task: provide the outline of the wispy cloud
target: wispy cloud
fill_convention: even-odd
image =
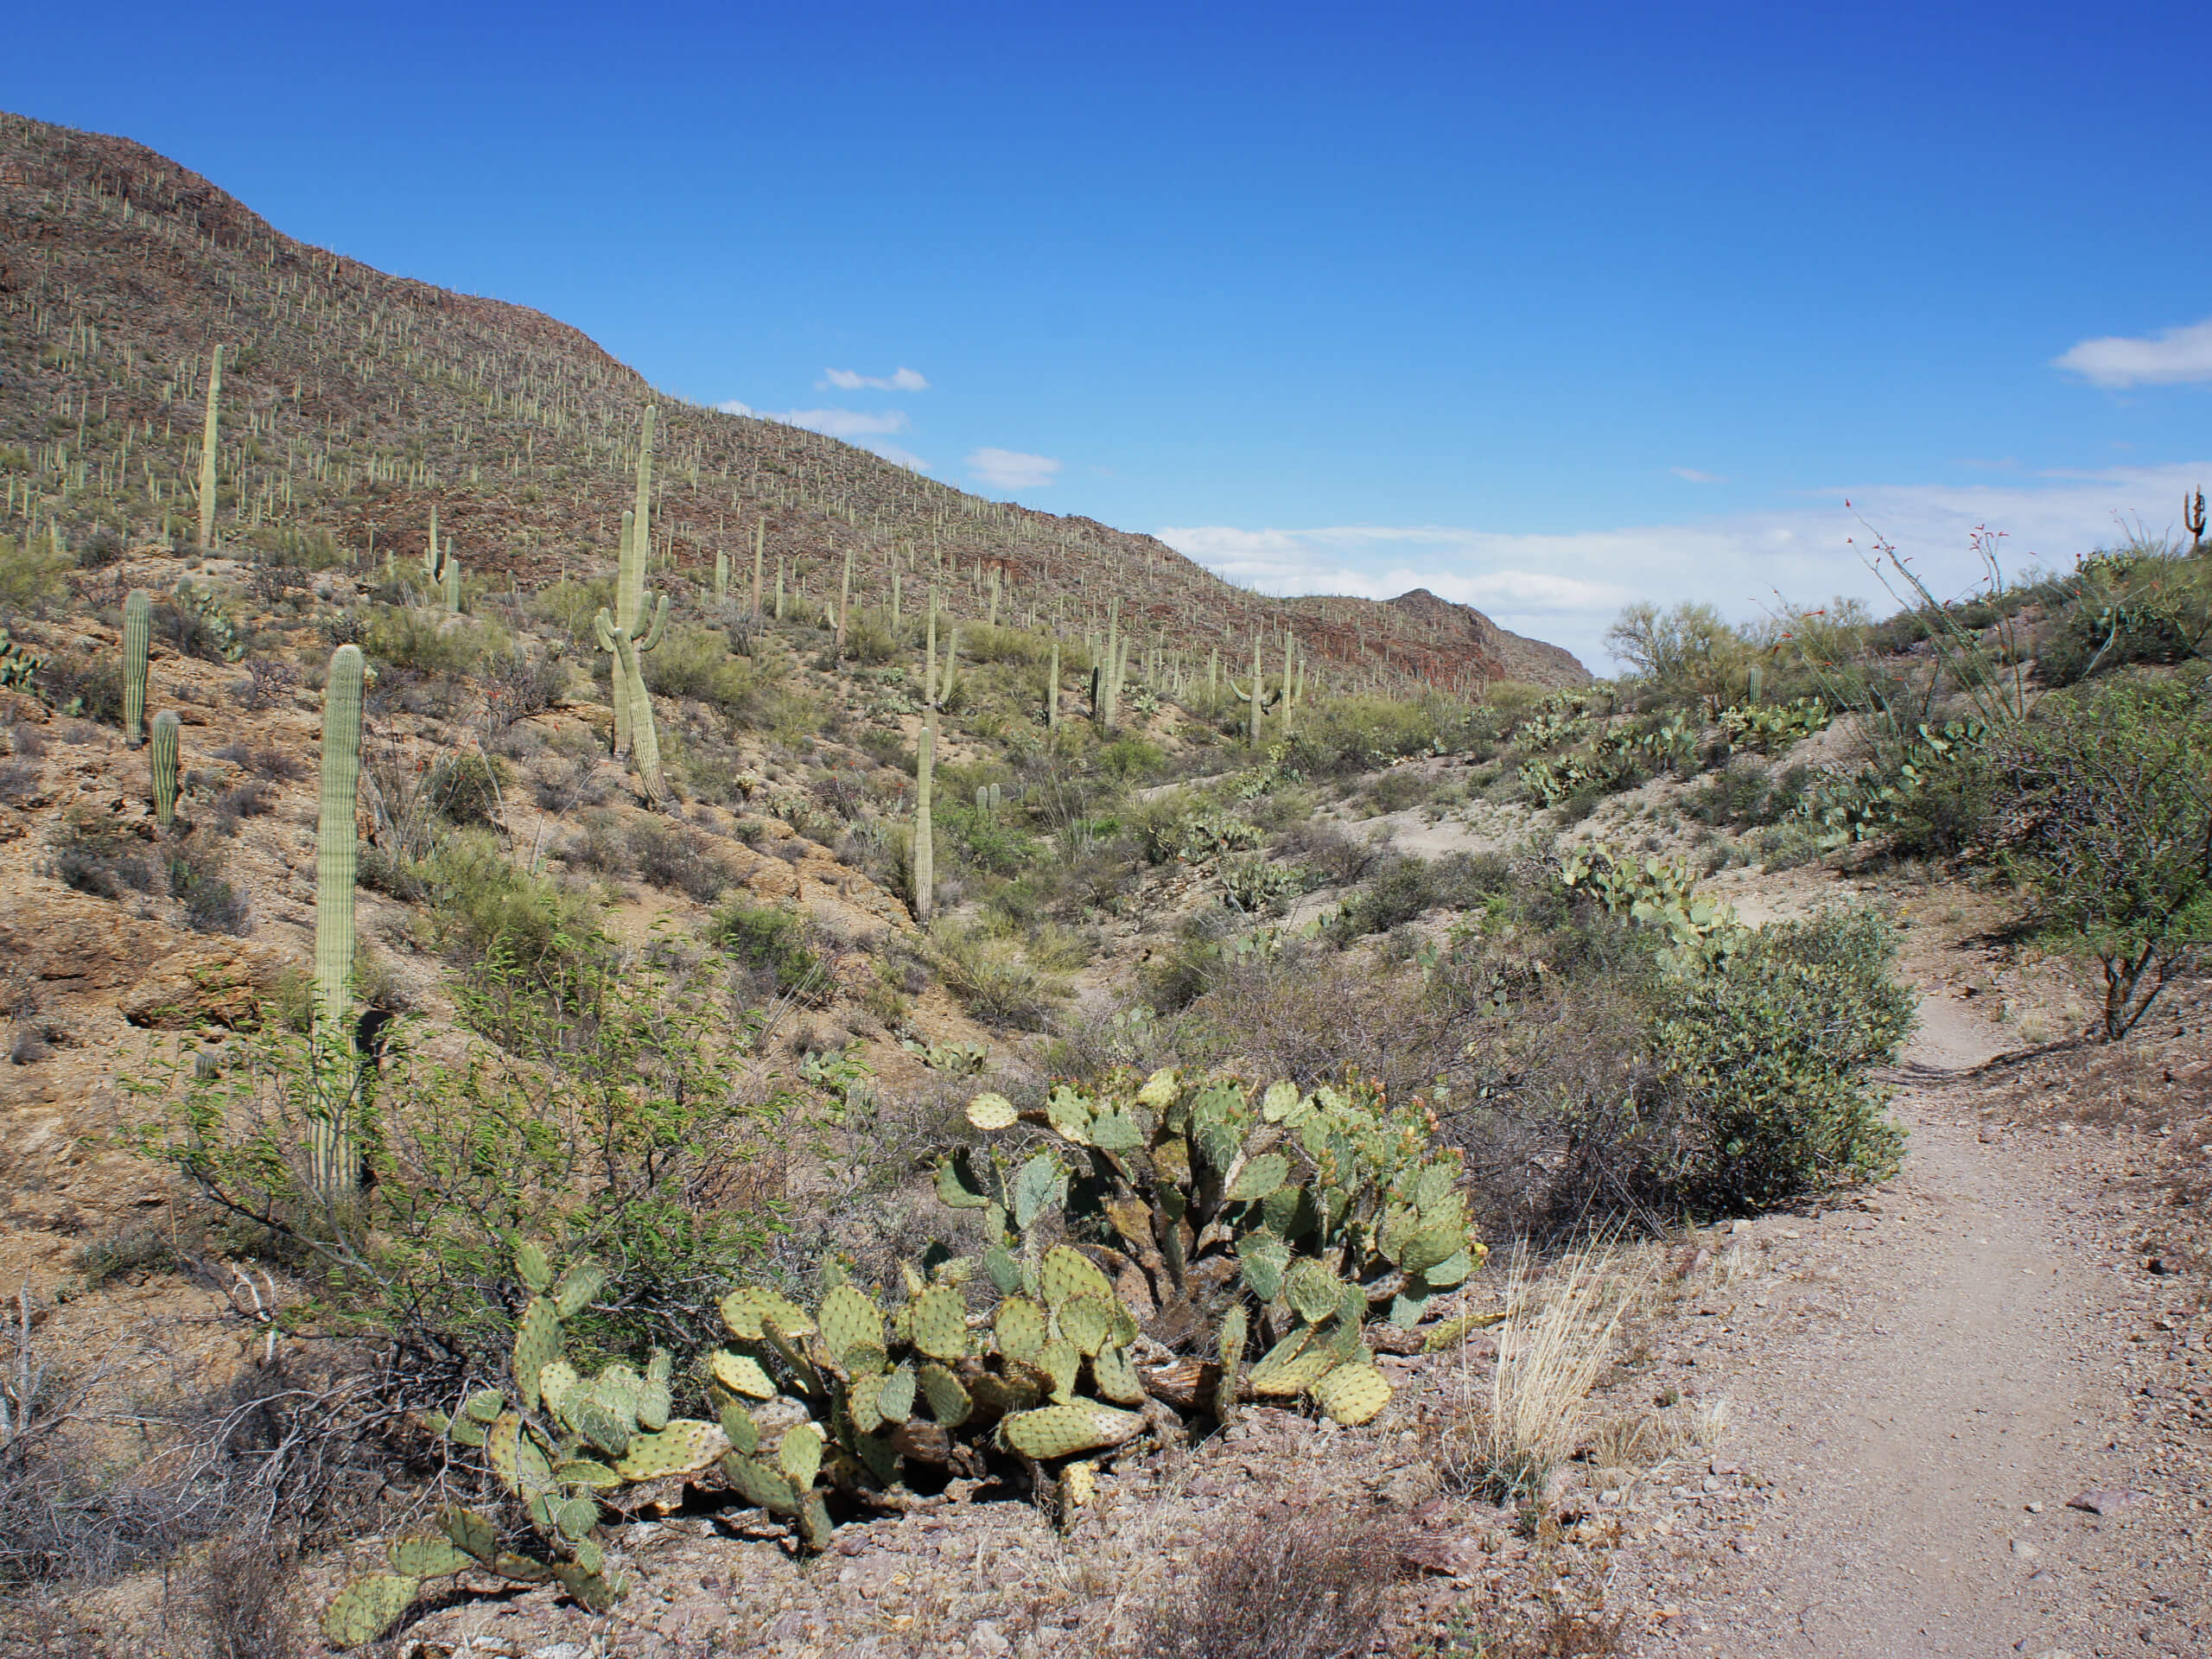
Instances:
[[[1229,579],[1269,594],[1344,593],[1384,599],[1419,586],[1482,610],[1508,629],[1566,646],[1595,671],[1608,671],[1602,632],[1623,604],[1637,598],[1707,601],[1742,620],[1783,601],[1813,604],[1842,593],[1886,608],[1890,600],[1863,557],[1871,543],[1865,519],[1894,542],[1937,594],[1966,593],[1980,573],[1967,539],[1978,524],[2004,531],[2006,567],[2014,572],[2034,558],[2066,569],[2077,555],[2120,538],[2138,512],[2154,535],[2166,526],[2173,502],[2212,469],[2209,463],[2044,475],[2004,485],[1838,487],[1802,507],[1589,531],[1510,535],[1451,525],[1344,525],[1291,530],[1211,526],[1167,527],[1156,531],[1162,540]]]
[[[756,413],[753,407],[741,400],[733,398],[722,401],[714,405],[720,411],[744,416],[753,416]]]
[[[2142,337],[2107,336],[2082,340],[2054,361],[2053,365],[2081,375],[2093,385],[2115,389],[2140,385],[2172,384],[2212,381],[2212,318]]]
[[[887,435],[906,431],[910,424],[907,415],[902,410],[867,411],[829,408],[762,412],[762,417],[810,429],[832,437],[850,440],[874,435]]]
[[[1057,459],[984,446],[969,454],[966,463],[972,475],[988,486],[1010,491],[1036,488],[1052,484],[1063,467],[1063,462]]]
[[[928,389],[929,383],[920,373],[901,365],[890,377],[869,377],[851,370],[834,368],[824,369],[824,380],[817,383],[818,389],[833,389],[845,391],[871,390],[904,391],[918,391]]]
[[[931,463],[899,445],[880,439],[870,441],[864,440],[861,446],[879,455],[912,471],[928,472],[932,470]]]
[[[1697,484],[1721,483],[1727,481],[1720,475],[1694,468],[1676,467],[1669,469],[1673,475],[1686,481]]]

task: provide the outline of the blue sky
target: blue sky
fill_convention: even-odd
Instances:
[[[1421,582],[1594,660],[1603,625],[1625,597],[1700,598],[1746,615],[1765,601],[1867,591],[1846,497],[1946,583],[1965,580],[1967,531],[1984,518],[2010,531],[2007,549],[2063,564],[2133,515],[2165,529],[2183,489],[2212,475],[2212,282],[2200,68],[2212,55],[2212,8],[2200,6],[814,7],[104,7],[96,38],[67,8],[18,17],[0,83],[6,108],[142,139],[209,175],[291,232],[398,272],[533,305],[577,324],[671,393],[804,419],[987,493],[1161,534],[1230,575],[1268,588],[1390,593]]]

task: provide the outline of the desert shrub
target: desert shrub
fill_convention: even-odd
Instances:
[[[2062,686],[2133,664],[2177,664],[2202,653],[2212,634],[2212,558],[2180,556],[2163,549],[2140,545],[2085,558],[2065,588],[2069,590],[2062,613],[2046,632],[2036,655],[2038,671],[2049,684]]]
[[[1482,905],[1489,896],[1505,891],[1511,880],[1510,863],[1498,855],[1453,853],[1432,862],[1411,855],[1386,859],[1377,872],[1339,911],[1333,931],[1344,939],[1390,931],[1434,908],[1466,909]]]
[[[586,581],[566,578],[541,588],[528,600],[529,612],[559,628],[574,642],[595,647],[594,620],[599,608],[613,607],[614,578],[612,574]]]
[[[794,910],[757,905],[736,897],[717,912],[706,937],[736,963],[772,975],[776,991],[791,996],[820,999],[831,988],[828,965],[810,942],[805,918]]]
[[[224,1067],[199,1071],[183,1052],[130,1083],[152,1107],[137,1137],[219,1211],[279,1242],[317,1289],[334,1328],[375,1337],[390,1367],[376,1397],[384,1413],[449,1409],[467,1390],[505,1377],[526,1290],[512,1267],[518,1238],[596,1251],[609,1280],[575,1325],[583,1347],[631,1354],[656,1341],[693,1352],[721,1329],[714,1300],[753,1264],[777,1226],[782,1169],[772,1134],[791,1101],[747,1081],[753,1023],[732,1020],[728,975],[712,957],[683,963],[659,952],[580,961],[558,1001],[543,997],[537,968],[497,944],[454,993],[463,1026],[503,1033],[503,1045],[431,1043],[410,1015],[385,1027],[373,1099],[344,1102],[343,1115],[375,1179],[361,1194],[328,1195],[316,1186],[306,1148],[328,1096],[308,1036],[273,1026],[240,1042]]]
[[[215,758],[232,762],[258,779],[282,781],[295,780],[307,776],[310,769],[308,761],[295,753],[275,745],[254,746],[243,741],[235,741],[214,752]]]
[[[497,956],[506,963],[502,982],[531,979],[542,990],[561,992],[604,950],[594,904],[588,894],[523,869],[510,862],[489,833],[461,830],[443,840],[414,868],[430,906],[429,928],[433,941],[471,976]]]
[[[1249,1520],[1217,1541],[1180,1579],[1174,1592],[1147,1617],[1137,1650],[1142,1659],[1364,1659],[1382,1632],[1393,1567],[1394,1538],[1370,1516],[1304,1514],[1294,1526],[1273,1516]]]
[[[2040,896],[2046,934],[2057,945],[2094,957],[2106,982],[2104,1036],[2116,1040],[2141,1019],[2163,986],[2212,942],[2212,676],[2188,680],[2113,683],[2047,697],[1994,757],[2006,799],[2001,839],[2005,861]]]
[[[1915,1022],[1915,998],[1892,975],[1897,940],[1890,924],[1872,911],[1832,911],[1802,922],[1777,922],[1739,934],[1732,951],[1713,966],[1663,976],[1651,1042],[1671,1107],[1688,1132],[1668,1149],[1675,1161],[1649,1172],[1659,1185],[1707,1206],[1764,1207],[1834,1186],[1885,1178],[1895,1170],[1903,1137],[1885,1110],[1885,1095],[1867,1080],[1872,1067],[1892,1059]]]
[[[47,656],[37,672],[35,683],[41,699],[55,710],[111,726],[120,726],[123,715],[123,674],[121,663],[113,653],[92,654],[72,650],[54,652]]]
[[[731,715],[747,709],[755,687],[753,669],[746,660],[732,654],[726,634],[697,626],[670,626],[658,647],[638,659],[648,689],[658,695],[702,702]]]
[[[533,659],[519,646],[490,655],[480,672],[479,681],[493,733],[504,734],[518,721],[544,711],[554,704],[566,690],[569,676],[566,664],[551,655]]]
[[[702,903],[712,903],[734,880],[729,867],[715,854],[706,838],[690,828],[650,816],[634,822],[629,833],[629,850],[639,875],[654,886],[682,893]]]
[[[1367,879],[1386,855],[1386,846],[1381,839],[1351,836],[1325,820],[1307,819],[1294,823],[1274,839],[1274,850],[1287,861],[1301,864],[1317,873],[1329,886],[1353,886]]]
[[[65,574],[72,563],[65,555],[8,537],[0,537],[0,613],[25,609],[63,592]]]
[[[1742,692],[1754,657],[1751,643],[1707,604],[1683,602],[1665,612],[1646,601],[1627,606],[1605,635],[1605,643],[1617,659],[1625,663],[1658,701],[1675,705],[1706,704],[1716,709],[1734,700]]]
[[[464,750],[447,755],[432,766],[427,779],[428,798],[432,809],[449,824],[464,827],[496,825],[502,810],[505,787],[511,780],[505,764],[477,750]]]
[[[188,1597],[205,1642],[207,1659],[291,1659],[305,1648],[307,1632],[297,1560],[279,1541],[259,1533],[235,1535],[218,1541],[198,1567]]]
[[[497,630],[436,609],[397,606],[378,606],[371,616],[365,650],[378,669],[404,669],[426,676],[451,677],[472,673],[494,647],[511,650],[511,645]]]
[[[1390,767],[1376,775],[1363,792],[1365,801],[1379,814],[1393,814],[1417,804],[1427,798],[1435,786],[1434,781],[1415,767]]]
[[[1066,988],[1055,978],[1037,969],[1012,940],[994,937],[984,930],[944,920],[932,931],[938,975],[944,985],[976,1019],[994,1025],[1027,1030],[1042,1030],[1067,995]]]
[[[70,888],[98,897],[118,899],[126,890],[143,893],[152,892],[156,876],[141,846],[118,824],[87,809],[72,809],[55,840],[50,867],[54,874]]]
[[[195,931],[243,936],[252,931],[248,906],[224,874],[226,861],[219,844],[193,837],[171,847],[167,857],[167,881],[170,896],[179,900],[186,925]]]

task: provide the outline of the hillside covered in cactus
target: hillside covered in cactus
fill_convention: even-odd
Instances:
[[[346,562],[423,556],[434,507],[463,567],[475,580],[531,586],[594,570],[608,561],[651,389],[578,331],[529,309],[401,279],[288,238],[214,185],[136,143],[0,115],[0,412],[11,522],[73,538],[101,523],[126,536],[193,531],[205,512],[225,541]],[[1138,659],[1165,683],[1290,630],[1329,689],[1469,693],[1493,680],[1572,685],[1589,677],[1566,652],[1503,631],[1478,613],[1420,591],[1389,603],[1330,597],[1273,601],[1230,586],[1154,538],[966,494],[836,440],[790,426],[664,400],[652,561],[672,582],[705,586],[721,556],[748,575],[756,553],[818,613],[851,555],[853,590],[864,604],[887,603],[892,575],[1001,589],[1005,620],[1103,635],[1109,596],[1124,594]],[[219,346],[224,396],[213,449],[202,443],[200,415]]]

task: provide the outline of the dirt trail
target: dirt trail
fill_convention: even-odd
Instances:
[[[1833,1273],[1800,1271],[1792,1279],[1836,1280],[1845,1305],[1840,1319],[1788,1324],[1727,1386],[1736,1416],[1726,1449],[1770,1484],[1771,1503],[1757,1537],[1707,1590],[1699,1613],[1655,1640],[1654,1650],[1741,1655],[1959,1656],[2092,1650],[2073,1627],[2082,1612],[2063,1553],[2081,1516],[2065,1501],[2094,1484],[2103,1384],[2083,1351],[2094,1322],[2082,1317],[2099,1293],[2087,1262],[2063,1236],[2044,1172],[2013,1149],[1982,1143],[1970,1112],[1946,1082],[1999,1050],[1989,1028],[1941,990],[1923,997],[1923,1027],[1906,1054],[1896,1111],[1911,1134],[1904,1171],[1845,1240],[1826,1225],[1813,1236],[1834,1246]]]

